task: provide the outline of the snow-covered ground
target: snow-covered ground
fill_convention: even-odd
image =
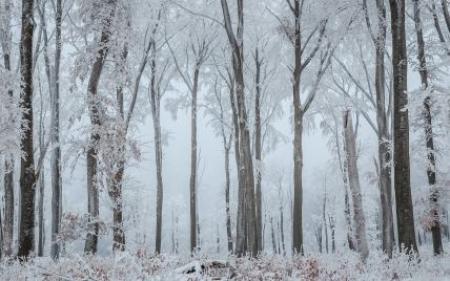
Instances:
[[[450,281],[450,256],[447,254],[441,257],[432,257],[423,255],[418,259],[412,259],[407,256],[399,255],[388,261],[380,255],[372,254],[366,264],[362,263],[356,254],[350,253],[338,253],[333,255],[318,255],[303,257],[290,258],[278,256],[264,256],[257,259],[231,258],[221,261],[205,258],[185,258],[173,256],[154,257],[139,255],[124,254],[113,257],[92,257],[72,256],[63,258],[59,263],[54,263],[48,258],[36,258],[22,265],[16,261],[2,262],[0,266],[0,279],[5,281],[14,280],[93,280],[97,281],[116,280],[163,280],[167,281],[186,280],[292,280],[336,281],[353,280],[369,281],[398,280],[433,281]],[[227,265],[226,268],[214,269],[204,269],[213,261],[221,265]],[[220,275],[222,279],[213,279]],[[185,272],[197,271],[193,273]]]

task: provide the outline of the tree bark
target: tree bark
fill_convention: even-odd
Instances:
[[[409,137],[409,126],[407,84],[407,53],[406,42],[405,19],[405,0],[390,0],[392,40],[392,54],[393,76],[393,114],[394,124],[393,149],[394,153],[393,157],[394,165],[394,181],[397,216],[399,246],[401,251],[405,250],[408,253],[412,251],[417,252],[417,249],[414,224],[414,218],[411,191],[410,176]]]
[[[97,251],[99,228],[99,201],[98,178],[98,165],[97,161],[98,149],[98,144],[100,137],[98,132],[101,128],[100,104],[97,95],[98,86],[102,72],[109,49],[108,45],[110,36],[110,25],[115,12],[116,0],[110,0],[106,3],[110,10],[108,15],[105,20],[103,25],[99,44],[99,48],[89,77],[87,94],[88,96],[89,114],[91,125],[91,132],[89,138],[89,144],[86,157],[87,163],[87,185],[88,199],[89,229],[85,243],[84,252],[88,254],[95,254]]]
[[[20,186],[21,210],[19,224],[19,245],[18,256],[22,258],[28,257],[32,252],[34,248],[34,234],[36,179],[33,150],[33,60],[33,37],[34,31],[33,12],[34,0],[22,0],[22,18],[21,41],[20,53],[21,61],[21,96],[20,107],[24,110],[22,114],[21,129],[23,134],[21,141],[22,152],[21,163]]]
[[[260,57],[258,48],[256,48],[255,55],[256,74],[255,81],[256,85],[255,102],[255,150],[256,170],[255,168],[256,176],[255,194],[256,200],[256,224],[257,238],[258,252],[262,252],[263,248],[262,233],[262,187],[262,176],[261,172],[262,166],[262,136],[261,129],[262,131],[261,116],[261,69],[263,61]]]
[[[196,64],[194,71],[193,86],[191,93],[191,161],[190,165],[191,170],[190,179],[190,246],[192,254],[198,250],[197,245],[197,214],[197,154],[198,156],[197,147],[197,110],[198,90],[198,86],[200,69],[200,65]]]
[[[356,247],[364,262],[368,258],[369,251],[367,242],[365,220],[362,202],[362,198],[357,161],[356,143],[352,120],[350,111],[345,111],[343,118],[344,134],[347,163],[347,169],[350,189],[352,198],[353,208],[353,214],[355,225],[355,237]]]
[[[247,253],[252,256],[256,256],[258,251],[256,226],[256,214],[254,190],[254,181],[253,162],[250,141],[250,134],[248,126],[248,119],[245,98],[244,67],[243,30],[244,24],[244,15],[243,0],[237,0],[237,8],[238,24],[236,34],[233,29],[229,10],[227,0],[221,0],[225,26],[225,30],[228,37],[229,44],[232,50],[232,61],[235,85],[236,85],[235,93],[236,97],[236,109],[238,118],[239,138],[239,152],[240,158],[239,169],[239,179],[241,182],[239,186],[238,207],[236,253],[239,257]]]
[[[157,191],[156,206],[156,228],[155,251],[157,254],[161,254],[162,234],[162,218],[163,196],[163,177],[162,173],[163,165],[163,155],[161,122],[160,113],[161,93],[159,88],[156,82],[156,60],[155,55],[153,50],[150,64],[151,70],[151,95],[150,99],[151,103],[152,116],[154,133],[154,140],[155,144],[154,148],[156,169]]]
[[[10,154],[5,154],[4,179],[4,217],[2,227],[2,248],[3,246],[2,252],[4,256],[11,256],[13,252],[14,222],[14,177],[15,163],[14,156]],[[11,43],[12,45],[11,36],[11,2],[7,0],[3,3],[4,23],[3,21],[0,27],[0,35],[4,66],[6,71],[11,71]],[[8,88],[8,96],[10,100],[10,114],[12,115],[15,109],[12,107],[13,103],[13,91]],[[10,120],[14,122],[14,118]]]
[[[423,34],[423,27],[420,12],[420,4],[418,0],[413,0],[414,4],[414,18],[417,40],[419,71],[422,85],[421,87],[426,97],[424,99],[423,105],[424,107],[422,113],[424,120],[425,140],[427,152],[427,173],[428,183],[430,187],[430,195],[431,215],[433,218],[431,229],[433,245],[433,251],[435,255],[439,255],[443,253],[443,249],[440,218],[439,193],[436,184],[436,164],[434,146],[431,106],[432,105],[431,96],[433,90],[428,81],[428,70],[426,58],[425,45]]]
[[[378,133],[377,131],[378,143],[378,160],[380,174],[379,178],[380,194],[380,198],[382,209],[382,250],[390,257],[392,257],[393,246],[394,242],[393,229],[393,222],[391,186],[391,171],[390,140],[386,109],[385,94],[385,65],[384,61],[385,57],[386,37],[386,12],[384,0],[377,0],[378,30],[375,43],[376,51],[375,89],[376,95],[376,110]]]
[[[51,141],[53,146],[54,146],[51,157],[51,175],[52,197],[52,211],[51,234],[51,257],[55,260],[59,259],[60,251],[60,245],[58,241],[58,236],[60,235],[62,211],[62,186],[61,163],[60,129],[60,83],[59,79],[61,55],[62,43],[61,35],[62,15],[62,0],[57,0],[56,3],[55,26],[55,38],[56,42],[55,46],[54,77],[54,87],[53,96],[51,100]]]

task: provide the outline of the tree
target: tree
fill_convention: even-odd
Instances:
[[[431,95],[433,91],[433,87],[429,82],[429,75],[426,56],[421,15],[420,4],[418,0],[414,0],[414,18],[417,41],[418,56],[417,57],[419,64],[419,72],[422,84],[421,88],[425,96],[423,103],[423,110],[422,114],[424,119],[425,140],[427,151],[427,173],[428,183],[430,187],[430,200],[432,221],[431,228],[434,254],[437,255],[441,254],[443,250],[440,219],[439,194],[436,184],[436,164],[433,134],[433,130],[431,108],[432,103],[431,99]]]
[[[110,30],[110,26],[114,16],[117,0],[108,0],[105,6],[106,13],[102,28],[100,40],[98,44],[98,49],[95,60],[93,64],[89,78],[87,92],[88,98],[89,114],[91,125],[91,129],[88,148],[86,154],[87,189],[88,193],[88,211],[90,218],[90,222],[92,227],[86,238],[84,252],[94,254],[97,252],[97,248],[99,229],[98,217],[99,213],[99,200],[98,177],[98,168],[97,157],[98,153],[99,131],[101,127],[101,110],[97,94],[98,86],[109,48]]]
[[[257,238],[256,212],[255,208],[254,187],[254,177],[253,164],[250,141],[250,134],[248,126],[248,118],[245,99],[244,66],[244,50],[243,46],[244,24],[244,11],[243,0],[237,0],[237,28],[235,33],[233,28],[228,4],[228,0],[221,0],[222,9],[224,20],[224,25],[232,55],[233,76],[235,83],[235,101],[238,124],[239,163],[239,177],[238,208],[236,238],[236,255],[241,256],[247,253],[252,256],[256,256],[258,251]]]
[[[393,227],[393,223],[391,181],[390,138],[388,120],[388,114],[386,108],[385,56],[386,48],[386,10],[384,0],[376,0],[377,30],[375,35],[373,34],[372,27],[368,13],[367,0],[363,1],[367,26],[373,42],[375,46],[375,83],[377,127],[378,147],[378,162],[380,174],[379,179],[380,193],[382,216],[382,248],[389,257],[392,257],[393,246],[394,242]]]
[[[5,157],[4,180],[4,217],[2,227],[2,252],[4,256],[8,256],[12,255],[13,249],[14,225],[14,177],[15,163],[13,153],[8,153]],[[11,72],[11,47],[12,43],[11,24],[11,4],[10,0],[0,1],[1,12],[0,33],[0,41],[2,50],[4,67],[6,71]],[[15,122],[15,114],[12,112],[17,109],[14,106],[14,95],[11,85],[8,88],[8,99],[5,103],[6,107],[6,112],[9,112],[9,117],[6,119],[13,125]]]
[[[407,81],[407,53],[406,42],[405,19],[405,0],[390,0],[392,40],[392,56],[393,78],[393,148],[394,181],[397,217],[397,223],[399,246],[401,251],[412,252],[417,252],[411,191],[410,176],[409,135],[409,127]]]
[[[356,139],[356,135],[353,128],[353,124],[350,110],[346,110],[343,115],[344,139],[345,140],[344,145],[346,155],[347,173],[353,206],[353,214],[355,225],[355,231],[354,235],[356,244],[356,248],[364,261],[368,258],[369,252],[367,241],[364,213],[362,202],[362,197],[357,162]]]
[[[34,0],[22,0],[22,20],[20,57],[21,85],[21,97],[20,106],[22,109],[21,130],[23,134],[21,141],[22,154],[21,163],[20,186],[21,206],[19,225],[19,245],[18,256],[23,258],[27,257],[32,253],[34,246],[34,234],[36,181],[33,145],[33,49],[33,43],[34,25],[33,18]]]
[[[212,39],[208,38],[206,24],[205,20],[200,22],[201,23],[194,22],[195,28],[201,27],[201,32],[195,31],[188,33],[191,39],[185,47],[186,62],[184,66],[187,70],[183,71],[182,66],[179,62],[173,50],[170,46],[169,42],[167,42],[176,66],[177,71],[185,85],[188,89],[190,93],[191,107],[191,154],[190,167],[191,171],[190,176],[190,231],[190,242],[191,252],[196,252],[198,249],[198,228],[199,228],[197,220],[198,215],[197,202],[197,184],[198,146],[197,135],[198,95],[200,84],[201,69],[211,53],[210,47]],[[192,65],[189,65],[189,58],[191,55],[193,59],[192,74],[189,69]]]

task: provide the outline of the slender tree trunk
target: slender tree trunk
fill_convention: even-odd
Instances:
[[[285,257],[286,253],[285,239],[284,228],[284,211],[283,206],[281,203],[279,208],[280,216],[280,231],[281,239],[282,249],[283,253],[282,253]]]
[[[418,59],[420,67],[419,72],[421,78],[422,88],[423,91],[426,96],[423,103],[424,107],[422,112],[424,120],[425,138],[427,153],[427,176],[430,189],[430,196],[431,214],[433,217],[433,222],[431,226],[432,239],[433,243],[433,250],[435,255],[443,254],[443,249],[440,218],[439,193],[436,183],[436,164],[434,148],[434,143],[432,125],[431,102],[431,94],[433,90],[428,81],[428,70],[425,49],[425,44],[423,36],[423,28],[421,18],[420,4],[418,0],[414,0],[414,17],[417,40],[418,55]]]
[[[325,184],[325,189],[323,202],[322,209],[322,223],[324,228],[325,242],[325,248],[327,255],[329,252],[329,248],[328,231],[328,227],[326,217],[326,203],[327,199],[326,192],[326,182]]]
[[[156,171],[157,187],[156,210],[156,228],[155,251],[157,254],[161,254],[162,234],[162,224],[163,190],[163,177],[162,173],[163,165],[163,154],[161,124],[160,112],[161,94],[159,89],[156,83],[156,59],[154,55],[154,50],[152,54],[151,65],[151,99],[150,97],[151,104],[152,116],[154,132],[154,142]]]
[[[450,16],[448,8],[448,4],[447,0],[441,0],[442,12],[443,10],[444,17],[446,24],[447,27],[450,33]]]
[[[243,29],[244,27],[244,13],[243,0],[237,0],[237,14],[238,22],[237,33],[234,32],[228,7],[227,0],[221,0],[225,26],[230,46],[232,50],[232,59],[234,78],[236,89],[236,108],[238,119],[239,135],[239,151],[240,157],[239,166],[239,178],[241,182],[239,186],[238,207],[236,253],[239,257],[247,253],[252,256],[256,256],[258,251],[256,224],[256,214],[254,188],[254,181],[253,162],[251,150],[250,132],[248,126],[248,119],[245,98],[244,67]]]
[[[300,96],[300,83],[302,67],[302,48],[300,20],[300,16],[301,10],[300,1],[296,0],[294,3],[294,15],[295,19],[294,28],[294,68],[292,80],[293,81],[292,92],[293,97],[294,127],[293,154],[294,169],[293,170],[294,197],[293,216],[293,250],[294,254],[299,254],[303,255],[303,187],[302,183],[303,175],[303,148],[302,144],[303,130],[303,114]]]
[[[37,255],[42,258],[44,254],[45,234],[44,211],[45,185],[45,174],[43,168],[39,173],[39,177],[38,184],[39,188],[38,207],[38,244]],[[44,100],[41,90],[40,92],[40,99],[41,101],[40,105],[39,128],[39,151],[42,156],[45,148],[44,139],[45,132],[44,121]]]
[[[261,252],[263,250],[262,235],[262,192],[261,188],[262,178],[261,172],[262,164],[262,153],[261,112],[261,71],[262,61],[259,56],[259,51],[257,47],[255,53],[256,74],[255,83],[256,83],[255,104],[255,150],[256,170],[255,168],[256,176],[255,194],[256,200],[256,219],[257,225],[256,229],[257,233],[257,238],[258,252]]]
[[[20,107],[23,108],[21,126],[22,134],[21,144],[23,156],[21,158],[20,190],[21,206],[19,225],[19,245],[18,256],[23,258],[29,256],[34,248],[35,195],[36,193],[36,179],[33,150],[33,81],[33,43],[34,25],[33,18],[34,0],[22,0],[22,19],[21,42],[20,54],[21,60],[21,96]]]
[[[54,68],[54,91],[50,91],[53,95],[51,102],[51,141],[53,146],[54,146],[51,157],[51,174],[52,196],[52,211],[51,234],[51,257],[55,260],[59,258],[60,252],[60,245],[58,241],[60,233],[62,212],[62,186],[61,163],[60,129],[60,83],[59,79],[61,55],[62,43],[61,35],[62,13],[62,0],[56,0],[56,17],[55,38],[56,42]]]
[[[273,223],[273,218],[274,217],[270,216],[271,233],[272,246],[273,254],[277,254],[277,252],[276,237]]]
[[[394,134],[393,139],[394,180],[397,216],[399,246],[401,251],[403,246],[406,252],[412,251],[417,252],[411,191],[410,176],[409,135],[409,128],[407,82],[407,53],[406,42],[405,19],[405,0],[390,0],[392,40],[393,87],[393,106]]]
[[[356,247],[361,256],[364,261],[367,259],[369,252],[366,235],[366,230],[364,214],[362,202],[362,197],[357,164],[357,160],[356,143],[352,120],[350,111],[346,111],[344,114],[343,119],[345,143],[346,156],[347,160],[349,185],[351,193],[353,206],[353,214],[355,225],[355,237]]]
[[[330,225],[331,235],[332,253],[334,254],[336,251],[336,246],[335,229],[336,229],[335,224],[335,218],[332,216],[328,215],[329,223]]]
[[[198,85],[200,69],[200,65],[196,65],[194,72],[193,85],[191,96],[191,157],[190,194],[190,245],[192,254],[198,250],[197,245],[197,181],[197,114],[197,105]]]
[[[101,121],[99,100],[97,96],[97,90],[103,68],[109,49],[108,45],[110,36],[110,25],[115,12],[116,0],[109,0],[107,3],[110,10],[108,15],[105,20],[102,30],[99,45],[100,47],[97,52],[97,55],[92,68],[88,83],[88,97],[89,113],[91,125],[91,131],[89,139],[89,145],[86,156],[87,164],[87,180],[88,202],[88,211],[90,222],[90,228],[85,241],[84,252],[94,254],[97,252],[98,237],[99,231],[99,201],[98,178],[98,165],[97,161],[98,149],[98,144],[100,137],[98,130],[100,130],[102,123]]]
[[[2,237],[2,252],[4,256],[11,256],[13,252],[14,221],[14,178],[15,162],[13,154],[5,154],[4,179],[4,217],[2,227],[3,234]],[[2,5],[4,16],[4,22],[1,23],[0,30],[1,46],[2,48],[4,67],[6,71],[11,71],[11,34],[10,19],[11,21],[11,5],[10,0],[6,0]],[[8,98],[10,99],[9,106],[9,114],[13,115],[14,108],[13,107],[13,91],[8,88]],[[11,118],[11,122],[15,122],[14,118]]]
[[[228,252],[228,253],[232,253],[233,251],[233,243],[231,225],[230,199],[230,162],[229,158],[230,150],[230,146],[225,143],[224,145],[225,151],[225,174],[226,178],[225,191],[226,216],[227,240]],[[231,137],[230,140],[231,142]]]
[[[377,123],[378,130],[377,134],[378,138],[378,160],[380,174],[379,176],[380,196],[382,211],[382,247],[384,252],[390,257],[392,257],[393,246],[394,242],[393,231],[393,222],[391,186],[390,144],[389,139],[388,127],[385,98],[385,65],[384,61],[385,57],[386,35],[386,12],[384,0],[377,0],[378,30],[375,43],[376,47],[376,59],[375,82],[376,99]]]

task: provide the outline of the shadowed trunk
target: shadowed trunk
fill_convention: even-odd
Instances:
[[[431,229],[433,245],[433,251],[435,255],[443,254],[443,249],[440,219],[439,192],[436,183],[436,164],[434,147],[433,132],[431,109],[431,96],[433,89],[429,84],[428,77],[428,70],[426,58],[425,47],[421,17],[420,4],[418,0],[414,0],[414,18],[417,41],[419,67],[419,72],[421,79],[421,87],[425,96],[423,104],[424,107],[422,113],[424,120],[425,139],[427,154],[427,173],[428,183],[430,187],[430,201],[431,215],[433,218]]]
[[[410,176],[409,137],[408,95],[407,92],[407,53],[405,23],[405,0],[390,0],[392,40],[393,89],[393,117],[394,125],[393,147],[394,181],[396,205],[399,247],[401,251],[405,250],[408,254],[411,251],[417,252],[417,249],[414,224],[414,218],[411,191]]]
[[[21,140],[22,155],[21,160],[20,189],[21,206],[19,222],[19,243],[18,256],[22,258],[27,257],[31,254],[34,248],[35,208],[36,178],[34,162],[33,139],[33,65],[33,44],[34,24],[33,20],[34,0],[22,0],[22,23],[20,51],[21,91],[20,107],[24,109],[22,113],[21,128],[23,134]]]
[[[257,47],[255,53],[256,74],[255,81],[256,85],[255,102],[255,152],[256,170],[255,168],[256,178],[255,192],[256,202],[256,224],[258,252],[261,252],[263,249],[262,232],[262,192],[261,188],[262,178],[261,172],[262,166],[262,153],[261,112],[261,67],[263,62],[259,55],[259,51]]]
[[[60,252],[60,245],[58,236],[60,235],[62,211],[62,188],[61,165],[60,127],[60,83],[59,79],[61,51],[62,47],[61,33],[62,15],[62,0],[56,0],[56,12],[55,16],[56,21],[55,36],[56,43],[54,67],[54,87],[53,96],[51,100],[51,141],[53,146],[54,146],[51,157],[51,175],[52,197],[52,210],[51,233],[51,257],[55,260],[59,258]]]

